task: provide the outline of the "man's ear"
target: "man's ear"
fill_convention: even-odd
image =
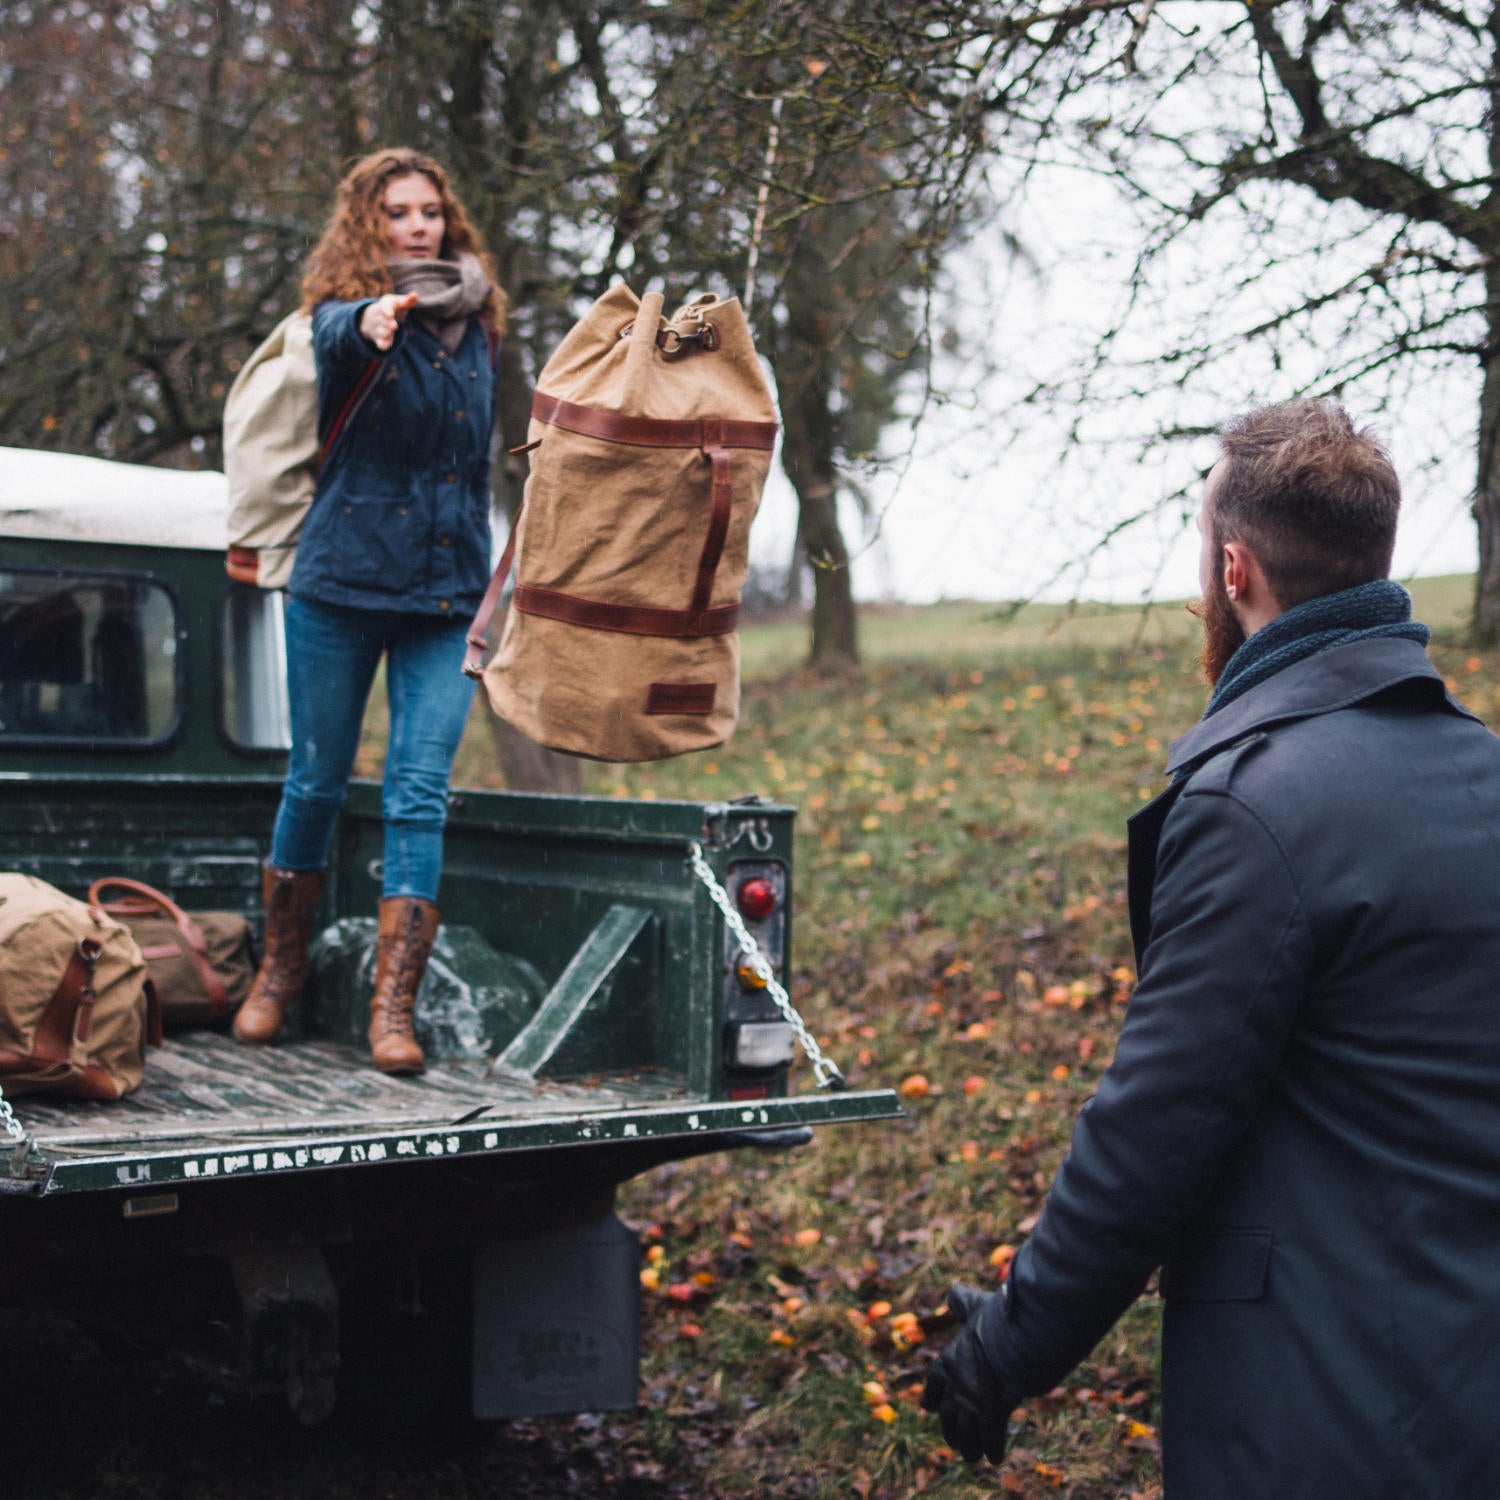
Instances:
[[[1242,539],[1223,543],[1221,554],[1221,567],[1226,594],[1237,617],[1248,635],[1276,618],[1282,611],[1267,581],[1264,569],[1252,549]]]
[[[1241,543],[1233,542],[1223,545],[1221,562],[1225,592],[1230,601],[1238,602],[1247,584],[1246,552]]]

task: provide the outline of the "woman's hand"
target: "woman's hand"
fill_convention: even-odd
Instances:
[[[390,350],[398,327],[418,301],[417,293],[402,295],[386,294],[367,305],[359,317],[359,328],[364,337],[381,351]]]

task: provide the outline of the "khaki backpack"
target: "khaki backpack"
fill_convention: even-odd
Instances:
[[[381,360],[372,360],[329,431],[320,441],[316,373],[310,316],[298,310],[283,319],[240,369],[226,398],[223,425],[225,475],[228,482],[228,574],[236,580],[270,589],[285,588],[292,570],[297,541],[315,490],[320,467],[373,384]]]
[[[739,301],[702,297],[665,321],[659,292],[639,299],[621,283],[601,298],[569,333],[540,373],[528,436],[533,455],[521,513],[470,633],[465,672],[480,677],[488,622],[515,560],[516,583],[498,649],[481,676],[494,711],[543,746],[607,761],[647,761],[719,745],[735,728],[739,705],[738,609],[748,562],[748,542],[778,431],[775,410]]]
[[[95,1099],[116,1099],[141,1084],[147,1045],[161,1042],[160,1018],[145,961],[126,926],[30,875],[0,873],[0,1085],[7,1094],[48,1091]]]

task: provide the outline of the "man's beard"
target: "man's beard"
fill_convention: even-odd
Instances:
[[[1203,642],[1199,657],[1201,669],[1210,686],[1216,686],[1229,661],[1247,637],[1232,609],[1222,577],[1215,573],[1207,596],[1188,605],[1189,612],[1199,619],[1203,628]]]

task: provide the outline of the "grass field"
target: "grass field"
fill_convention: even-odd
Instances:
[[[1124,819],[1159,789],[1168,743],[1198,717],[1206,695],[1193,662],[1197,626],[1179,605],[1150,609],[1028,607],[1012,616],[992,605],[957,604],[864,612],[864,671],[825,678],[798,669],[806,638],[797,622],[745,630],[743,723],[730,747],[651,766],[586,768],[587,790],[608,796],[718,798],[758,791],[798,805],[793,998],[855,1085],[901,1088],[908,1113],[898,1124],[823,1131],[809,1150],[771,1163],[746,1154],[667,1167],[627,1188],[622,1212],[642,1229],[646,1250],[645,1404],[637,1414],[610,1418],[588,1438],[655,1493],[745,1496],[1069,1495],[1084,1500],[1157,1495],[1154,1298],[1147,1296],[1061,1391],[1022,1409],[1004,1470],[965,1471],[915,1403],[927,1357],[949,1333],[943,1294],[955,1276],[988,1286],[1033,1224],[1076,1112],[1108,1062],[1133,981],[1124,898]],[[1459,641],[1470,581],[1444,578],[1414,585],[1418,614],[1438,630],[1433,656],[1458,692],[1492,722],[1500,708],[1494,659],[1471,656]],[[467,740],[461,776],[492,784],[483,732]]]
[[[900,1088],[907,1112],[899,1122],[824,1130],[807,1150],[770,1160],[748,1152],[667,1166],[625,1187],[620,1210],[642,1233],[643,1402],[636,1411],[500,1424],[478,1431],[396,1422],[378,1431],[349,1418],[306,1432],[273,1403],[247,1403],[213,1360],[134,1357],[52,1324],[0,1326],[0,1394],[17,1435],[0,1487],[7,1500],[538,1500],[894,1500],[1003,1494],[1105,1500],[1158,1497],[1155,1299],[1148,1294],[1060,1391],[1023,1407],[1002,1469],[957,1464],[916,1402],[927,1360],[951,1333],[943,1296],[956,1276],[989,1288],[1032,1227],[1077,1111],[1107,1065],[1133,986],[1123,889],[1124,818],[1159,789],[1168,743],[1199,715],[1206,694],[1193,665],[1196,625],[1179,607],[1021,610],[959,603],[864,613],[864,670],[828,678],[800,670],[805,634],[796,622],[747,628],[743,724],[729,747],[648,767],[586,766],[588,789],[603,796],[721,798],[757,791],[797,804],[796,921],[790,983],[796,1003],[854,1085]],[[1468,580],[1420,583],[1416,611],[1439,629],[1433,656],[1458,692],[1493,723],[1500,719],[1498,663],[1462,647]],[[485,710],[477,705],[456,776],[462,784],[498,784]],[[361,767],[377,772],[385,733],[377,692]],[[390,1371],[397,1398],[408,1372]]]

